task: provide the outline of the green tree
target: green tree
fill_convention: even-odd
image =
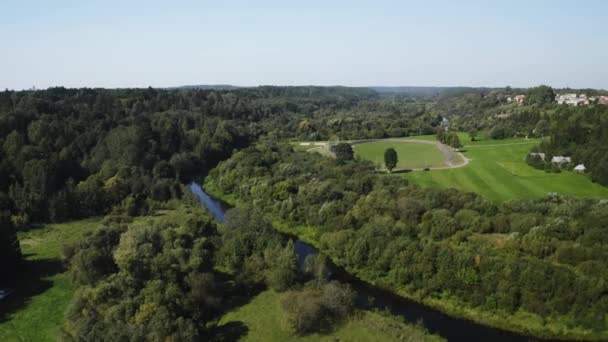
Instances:
[[[460,148],[461,146],[461,144],[458,136],[455,132],[451,132],[448,134],[447,143],[448,145],[454,148]]]
[[[608,185],[608,156],[600,160],[600,162],[596,165],[592,171],[592,180],[603,185]]]
[[[393,148],[389,148],[385,150],[384,157],[384,162],[387,169],[390,173],[395,168],[398,162],[398,158],[396,150]]]
[[[284,291],[294,284],[297,279],[299,270],[296,256],[295,254],[293,242],[291,240],[284,248],[279,246],[269,248],[265,251],[264,256],[269,267],[266,273],[266,283],[273,289],[277,291]]]
[[[471,128],[473,129],[469,130],[469,136],[471,141],[476,141],[478,134],[478,130],[475,128]]]
[[[339,163],[343,163],[354,159],[354,153],[352,148],[350,144],[346,143],[340,143],[335,146],[335,151],[336,159]]]
[[[524,102],[529,105],[536,104],[541,106],[553,103],[555,99],[555,94],[554,90],[550,87],[545,85],[540,85],[542,86],[531,88],[529,90],[527,96]]]

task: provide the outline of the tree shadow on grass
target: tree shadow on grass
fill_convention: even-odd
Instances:
[[[10,294],[0,302],[0,323],[8,320],[11,314],[19,310],[27,305],[32,297],[43,293],[53,286],[53,282],[45,278],[64,272],[65,269],[60,259],[36,259],[34,260],[24,260],[22,264],[19,268],[19,274],[3,282],[0,287],[8,290]],[[29,255],[24,255],[25,259]]]
[[[218,342],[222,342],[237,341],[248,334],[249,329],[243,322],[239,321],[231,321],[219,326],[214,327],[210,332],[211,337],[211,341]]]
[[[215,318],[219,318],[226,313],[247,304],[260,293],[266,290],[266,286],[262,284],[252,285],[247,286],[236,282],[234,276],[220,271],[215,271],[214,274],[220,291],[223,295],[223,300]]]
[[[399,169],[401,170],[396,170],[392,171],[392,174],[394,174],[409,173],[413,171],[410,169]]]

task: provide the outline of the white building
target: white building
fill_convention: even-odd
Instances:
[[[571,157],[559,156],[554,156],[551,161],[551,162],[556,164],[563,165],[561,164],[571,163]]]
[[[586,170],[586,166],[585,168],[584,164],[578,164],[578,165],[574,167],[574,171],[581,173],[585,172]]]
[[[558,104],[566,104],[575,106],[582,105],[587,105],[589,104],[589,100],[585,94],[578,95],[574,93],[570,93],[572,94],[568,94],[556,95],[556,100]]]
[[[544,162],[545,158],[545,155],[546,157],[545,153],[539,152],[532,152],[534,153],[530,153],[530,155],[535,156],[536,156],[540,157]]]

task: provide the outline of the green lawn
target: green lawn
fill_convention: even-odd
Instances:
[[[441,170],[433,170],[425,172],[417,171],[399,175],[421,186],[448,188],[455,188],[467,191],[476,192],[494,201],[502,201],[514,199],[542,197],[550,192],[596,198],[608,198],[608,188],[591,182],[587,176],[568,171],[564,171],[558,174],[550,173],[535,169],[526,164],[525,158],[530,149],[540,141],[536,139],[527,139],[487,140],[471,142],[466,134],[460,134],[460,140],[465,146],[464,155],[472,161],[466,166],[461,168]]]
[[[396,150],[398,157],[398,163],[396,169],[409,169],[429,167],[435,167],[444,166],[444,159],[442,153],[432,144],[410,142],[388,141],[374,141],[372,142],[358,144],[354,146],[355,155],[363,159],[369,160],[384,167],[384,153],[386,149],[391,147]]]
[[[9,299],[10,309],[8,317],[2,317],[0,324],[0,341],[56,341],[61,323],[64,317],[64,312],[75,290],[61,266],[61,256],[63,246],[79,238],[83,233],[96,227],[99,223],[99,219],[88,219],[59,224],[49,224],[19,234],[22,251],[27,260],[28,277]]]
[[[278,342],[287,341],[392,341],[441,341],[441,338],[427,333],[422,329],[416,326],[403,323],[395,318],[374,312],[360,312],[353,318],[339,327],[331,334],[312,334],[304,336],[294,336],[285,324],[282,310],[280,306],[280,294],[268,289],[260,294],[247,304],[236,309],[224,315],[220,321],[220,329],[241,331],[240,336],[242,341]],[[234,334],[226,333],[234,338]]]

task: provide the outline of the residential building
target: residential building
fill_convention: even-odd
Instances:
[[[571,157],[559,156],[554,156],[551,161],[553,163],[560,165],[566,164],[572,162]]]
[[[545,159],[545,155],[546,157],[545,153],[539,152],[533,152],[529,154],[532,156],[536,156],[540,157],[544,162]]]
[[[569,93],[571,94],[566,94],[556,95],[556,100],[558,104],[566,104],[576,106],[583,105],[587,105],[589,104],[589,100],[585,94],[578,95],[574,93]]]
[[[586,166],[585,168],[584,164],[577,164],[579,165],[575,166],[574,171],[581,173],[585,172],[586,170]]]

